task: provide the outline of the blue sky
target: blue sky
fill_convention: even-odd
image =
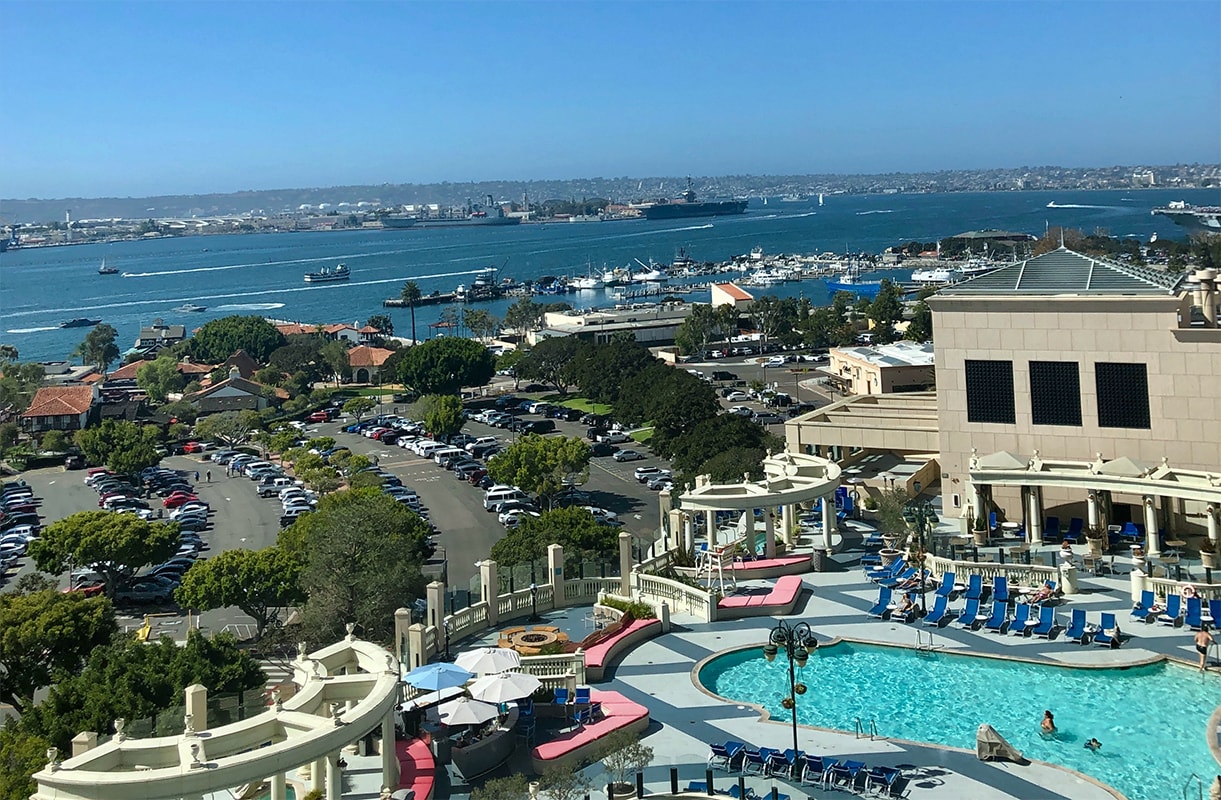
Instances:
[[[630,175],[907,171],[1053,164],[1070,166],[1221,161],[1221,2],[725,2],[407,3],[33,2],[0,0],[0,163],[0,197],[51,197],[183,193],[329,185]]]

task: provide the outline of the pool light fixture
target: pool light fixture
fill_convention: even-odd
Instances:
[[[792,712],[793,752],[799,752],[798,739],[796,697],[806,694],[807,688],[805,684],[797,680],[795,670],[806,666],[811,651],[817,648],[818,643],[809,625],[803,621],[791,625],[784,620],[780,620],[770,633],[769,638],[762,648],[764,655],[768,662],[774,662],[776,655],[783,651],[788,660],[789,695],[781,701],[782,707]]]

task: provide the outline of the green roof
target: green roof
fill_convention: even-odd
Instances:
[[[1114,262],[1079,254],[1062,246],[1055,250],[942,289],[937,293],[944,296],[983,294],[1040,295],[1076,294],[1093,295],[1174,295],[1185,277],[1182,273],[1164,271]]]

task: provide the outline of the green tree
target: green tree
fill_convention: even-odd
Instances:
[[[258,362],[266,362],[272,352],[286,344],[285,338],[276,327],[262,317],[234,315],[206,322],[186,343],[193,358],[204,363],[221,363],[240,349],[245,351]]]
[[[515,301],[505,312],[504,323],[506,327],[514,330],[522,335],[541,328],[544,318],[544,306],[528,297],[522,297]]]
[[[0,344],[0,362],[17,362],[19,359],[19,351],[15,346],[7,344]]]
[[[131,514],[114,514],[103,511],[86,511],[73,514],[54,523],[43,531],[39,538],[29,544],[28,552],[41,571],[59,575],[71,565],[77,567],[90,567],[103,578],[108,596],[125,584],[143,567],[161,562],[173,555],[179,545],[179,529],[177,524],[145,520]]]
[[[675,333],[675,343],[683,354],[693,354],[703,359],[711,343],[729,338],[737,330],[737,311],[733,306],[727,305],[715,307],[703,304],[693,304],[691,310]]]
[[[43,736],[65,753],[69,752],[71,738],[84,729],[109,734],[115,719],[141,720],[182,704],[183,689],[197,682],[206,687],[210,697],[247,691],[262,686],[266,679],[256,661],[240,649],[232,636],[224,633],[206,637],[198,631],[190,631],[185,646],[179,646],[167,636],[156,642],[143,643],[132,637],[118,637],[109,645],[93,649],[85,668],[74,674],[61,676],[44,701],[31,709],[21,722],[22,729]]]
[[[795,298],[780,299],[771,295],[759,297],[751,304],[748,313],[756,328],[763,336],[764,346],[770,341],[778,339],[786,343],[793,343],[793,332],[799,321],[798,302]]]
[[[376,408],[376,402],[369,397],[359,396],[347,400],[341,408],[344,413],[354,417],[359,422],[363,416]]]
[[[301,603],[305,599],[299,582],[302,565],[299,559],[276,547],[270,547],[259,550],[227,550],[208,560],[198,561],[185,573],[181,584],[174,595],[180,606],[204,611],[233,606],[238,608],[253,619],[256,625],[256,637],[261,639],[269,624],[276,622],[279,609]]]
[[[493,356],[487,348],[475,341],[452,337],[445,337],[431,340],[407,350],[403,356],[399,366],[399,377],[401,382],[421,394],[457,394],[464,386],[484,386],[493,376],[495,369]]]
[[[573,366],[581,343],[574,337],[563,336],[543,339],[527,352],[517,368],[517,372],[523,377],[529,380],[537,380],[551,386],[562,395],[567,394],[567,390],[574,380]]]
[[[536,562],[546,557],[547,547],[552,544],[561,544],[565,549],[566,556],[592,559],[612,557],[618,548],[618,530],[597,521],[591,513],[581,508],[560,508],[544,512],[538,517],[527,517],[516,527],[508,531],[493,544],[489,556],[499,564],[508,567]]]
[[[425,428],[435,439],[447,441],[461,430],[465,422],[462,412],[463,408],[461,400],[456,395],[426,395],[419,400],[423,411],[423,420]]]
[[[540,780],[540,787],[548,800],[579,800],[589,793],[592,787],[592,781],[583,771],[561,764],[552,764],[543,773]]]
[[[12,407],[17,414],[27,409],[33,396],[45,381],[45,369],[38,363],[13,363],[9,362],[0,365],[0,402],[0,407]]]
[[[716,416],[722,408],[710,384],[683,370],[660,364],[646,369],[624,383],[615,407],[615,413],[618,418],[629,423],[651,421],[655,427],[651,445],[654,451],[668,457],[674,440],[691,430],[702,421]]]
[[[769,435],[763,427],[742,416],[727,414],[721,414],[701,421],[686,434],[674,440],[671,450],[671,461],[676,470],[683,473],[701,474],[704,463],[721,453],[740,448],[746,449],[756,453],[756,467],[769,447],[778,452],[783,447],[783,442],[779,438]],[[739,471],[737,479],[742,478]]]
[[[69,444],[68,436],[62,431],[58,430],[51,430],[44,433],[42,437],[41,446],[44,451],[61,453],[66,451]]]
[[[510,371],[514,381],[514,391],[518,391],[521,377],[519,370],[520,365],[525,356],[527,351],[520,347],[506,351],[496,358],[496,368],[497,372]]]
[[[464,325],[477,340],[485,341],[494,336],[499,327],[499,321],[485,309],[468,308],[463,310],[462,320]]]
[[[111,363],[115,362],[119,357],[119,351],[116,344],[117,332],[113,326],[105,323],[101,323],[94,327],[72,354],[81,357],[84,363],[96,366],[101,372],[105,373]]]
[[[21,713],[29,707],[36,692],[51,685],[59,673],[69,674],[79,671],[92,649],[106,644],[117,631],[114,613],[109,600],[103,597],[88,598],[76,593],[62,593],[54,588],[27,594],[0,593],[0,698]]]
[[[186,380],[179,370],[179,363],[171,351],[165,350],[160,353],[156,359],[146,362],[137,369],[136,378],[137,385],[146,392],[150,400],[159,404],[165,402],[168,394],[182,391],[186,384]]]
[[[287,374],[302,373],[307,376],[307,382],[324,379],[328,369],[322,351],[327,342],[325,338],[317,334],[302,334],[288,337],[285,344],[272,352],[268,358],[269,365]]]
[[[893,342],[896,337],[894,325],[902,318],[903,309],[901,289],[894,282],[883,278],[878,295],[868,306],[867,314],[873,325],[874,342],[880,344],[887,344]]]
[[[509,776],[489,779],[479,786],[472,788],[470,795],[471,800],[531,800],[531,795],[527,778],[521,774],[515,774]]]
[[[566,487],[583,483],[587,480],[591,453],[588,443],[578,438],[545,437],[534,434],[527,434],[488,461],[487,466],[488,473],[496,482],[520,487],[524,491],[538,494],[550,505],[552,499]]]
[[[261,419],[256,411],[248,410],[213,413],[195,424],[195,437],[202,440],[218,441],[231,448],[247,443],[261,428]]]
[[[36,784],[32,779],[32,775],[42,769],[47,763],[46,751],[50,746],[50,741],[40,736],[24,732],[16,724],[0,727],[0,800],[26,800],[36,792]]]
[[[389,315],[383,314],[376,314],[369,317],[367,324],[371,327],[376,328],[383,337],[388,337],[393,336],[394,330],[393,322]]]
[[[105,465],[118,474],[134,474],[161,461],[156,450],[160,443],[160,434],[156,426],[142,426],[126,420],[105,420],[101,425],[78,431],[75,436],[76,444],[91,465]]]
[[[408,305],[410,311],[412,331],[412,345],[416,344],[418,340],[417,334],[415,310],[416,305],[420,300],[422,295],[418,285],[415,281],[408,281],[404,283],[401,293],[401,298],[404,303]]]
[[[913,309],[913,315],[905,334],[906,339],[918,342],[933,342],[932,313],[927,301],[929,297],[936,293],[936,289],[930,287],[920,291]]]
[[[394,611],[422,594],[424,581],[419,568],[430,552],[428,541],[429,527],[419,516],[377,489],[346,490],[321,498],[316,512],[303,516],[281,533],[278,545],[303,562],[301,584],[307,597],[302,621],[315,641],[331,642],[343,635],[345,623],[356,622],[368,641],[388,641],[393,634]]]
[[[591,401],[613,405],[618,401],[621,388],[624,383],[647,368],[661,364],[644,345],[629,335],[613,337],[609,342],[598,344],[583,342],[580,351],[572,363],[573,377],[581,393]]]
[[[712,455],[694,470],[693,474],[706,474],[715,482],[739,483],[746,474],[753,480],[763,479],[762,460],[767,453],[761,448],[741,447],[733,447]]]
[[[645,769],[653,762],[654,750],[640,741],[639,734],[628,729],[620,729],[606,737],[602,742],[600,759],[604,768],[611,777],[616,787],[628,785],[628,778],[635,773]]]
[[[158,414],[171,419],[175,421],[190,425],[194,423],[199,415],[198,407],[189,401],[185,400],[178,400],[171,403],[167,403],[161,406],[158,410]],[[191,389],[188,385],[187,390]]]
[[[0,456],[7,449],[13,446],[18,439],[19,429],[15,422],[0,423]]]
[[[349,348],[347,343],[341,340],[336,340],[327,343],[322,347],[321,352],[322,357],[332,378],[338,383],[350,374]]]

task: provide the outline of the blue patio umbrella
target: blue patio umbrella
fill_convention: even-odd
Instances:
[[[473,673],[452,664],[443,662],[439,662],[420,666],[410,671],[404,678],[404,682],[425,691],[438,691],[449,688],[461,686],[474,677]]]

